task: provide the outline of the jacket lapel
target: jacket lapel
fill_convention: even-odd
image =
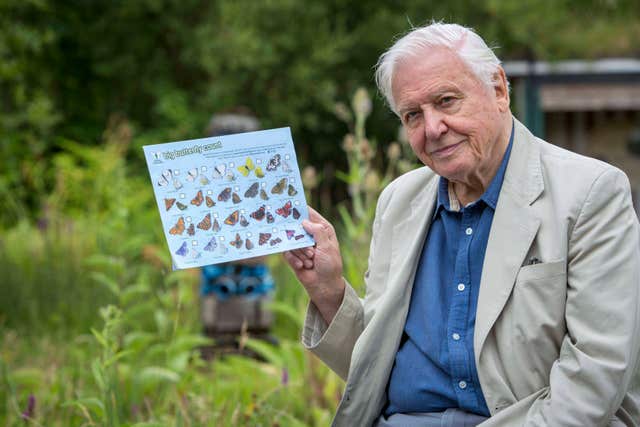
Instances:
[[[540,225],[540,220],[533,212],[531,206],[542,192],[544,188],[540,163],[540,152],[534,136],[518,121],[514,120],[515,131],[513,146],[492,224],[483,265],[474,336],[475,359],[478,367],[481,350],[487,336],[509,298],[518,272],[534,239]]]

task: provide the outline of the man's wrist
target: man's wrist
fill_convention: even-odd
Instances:
[[[323,287],[322,295],[318,295],[316,298],[312,298],[312,301],[320,313],[327,324],[330,324],[338,311],[343,301],[346,287],[345,279],[341,277],[334,285]]]

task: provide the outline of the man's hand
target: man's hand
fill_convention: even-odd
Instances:
[[[346,285],[342,276],[342,262],[337,238],[333,226],[317,212],[309,206],[309,220],[304,220],[302,224],[304,229],[313,236],[316,242],[316,246],[285,252],[284,257],[295,273],[298,279],[304,286],[311,300],[318,309],[327,323],[331,323],[342,302]]]

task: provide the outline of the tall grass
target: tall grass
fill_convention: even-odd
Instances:
[[[279,342],[277,346],[242,335],[240,344],[261,356],[261,360],[232,356],[205,362],[200,358],[198,347],[212,343],[200,335],[198,316],[198,273],[192,270],[172,272],[146,172],[128,169],[129,133],[124,122],[106,133],[105,143],[96,149],[69,142],[53,161],[57,166],[55,192],[43,198],[43,217],[39,224],[21,223],[2,234],[0,245],[0,426],[40,425],[45,426],[327,426],[341,397],[343,382],[298,343],[308,297],[279,256],[269,259],[276,282],[276,294],[272,309],[277,317],[273,330]],[[364,131],[371,101],[362,89],[355,95],[352,110],[341,107],[350,130],[343,144],[350,168],[339,176],[350,186],[350,203],[339,206],[340,218],[335,221],[341,239],[347,278],[359,289],[366,262],[371,221],[378,192],[401,168],[403,159],[396,143],[385,160],[378,156],[375,142],[367,138]]]

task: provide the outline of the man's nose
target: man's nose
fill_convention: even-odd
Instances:
[[[436,110],[427,106],[428,107],[423,107],[423,110],[425,133],[427,140],[437,140],[446,132],[448,128],[445,122],[442,114]]]

